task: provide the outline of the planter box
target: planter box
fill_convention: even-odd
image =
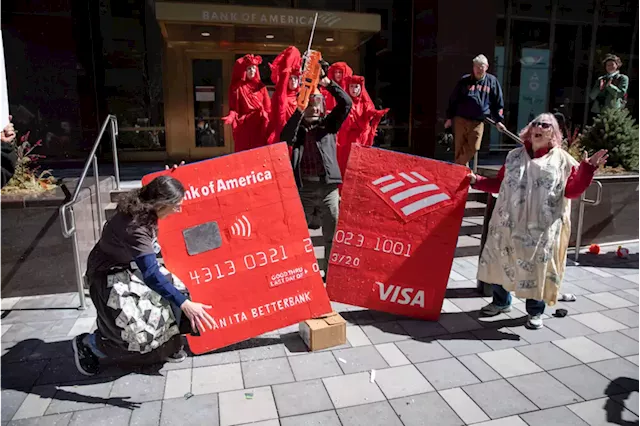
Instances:
[[[585,205],[581,246],[589,245],[594,243],[601,244],[620,241],[639,239],[639,227],[638,223],[639,211],[639,205],[638,192],[639,178],[637,174],[630,175],[596,176],[594,181],[598,181],[603,185],[601,202],[598,206]],[[571,246],[575,245],[577,234],[579,204],[578,200],[573,200],[571,217],[572,225]],[[592,184],[586,194],[587,198],[594,200],[596,196],[596,186]]]
[[[77,179],[64,180],[61,186],[49,192],[35,195],[2,195],[1,200],[1,232],[2,250],[1,254],[2,298],[62,293],[77,291],[77,285],[71,239],[63,238],[58,208],[70,199],[77,185]],[[86,258],[101,234],[97,224],[98,213],[96,207],[95,190],[92,178],[87,178],[79,195],[78,202],[74,208],[81,261],[81,271],[86,270]],[[104,207],[109,201],[109,192],[116,187],[114,177],[102,177],[100,181],[100,194]]]

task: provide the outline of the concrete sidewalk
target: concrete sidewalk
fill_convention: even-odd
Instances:
[[[314,353],[308,353],[294,325],[207,355],[190,357],[185,362],[125,371],[112,367],[89,379],[75,369],[69,338],[94,328],[95,310],[68,309],[77,304],[77,295],[69,294],[2,300],[2,425],[177,425],[344,426],[485,425],[489,426],[638,424],[638,246],[629,246],[633,254],[625,261],[608,254],[582,257],[583,266],[568,266],[562,291],[579,295],[575,303],[561,303],[545,312],[550,316],[560,307],[569,310],[569,317],[545,319],[545,328],[533,332],[525,328],[524,302],[516,299],[512,312],[487,319],[480,317],[478,310],[489,301],[475,292],[476,258],[456,258],[439,322],[424,322],[335,303],[334,308],[348,320],[348,345]],[[371,370],[376,370],[374,383],[370,381]]]

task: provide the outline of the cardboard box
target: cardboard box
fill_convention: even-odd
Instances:
[[[346,322],[336,311],[318,318],[307,320],[299,324],[299,334],[311,351],[319,350],[341,345],[346,343]]]

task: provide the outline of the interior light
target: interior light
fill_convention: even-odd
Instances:
[[[210,32],[203,31],[205,32],[201,32],[201,36],[205,37],[209,37],[211,34]]]
[[[333,42],[334,40],[334,38],[332,37],[327,37],[326,40],[328,42]]]
[[[265,37],[268,39],[273,39],[276,37],[272,34],[267,34]]]

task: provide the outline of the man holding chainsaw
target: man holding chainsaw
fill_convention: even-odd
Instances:
[[[343,182],[337,158],[336,136],[351,109],[352,101],[340,86],[326,76],[329,64],[320,60],[320,78],[318,84],[326,89],[337,102],[333,109],[327,116],[325,99],[316,86],[308,93],[308,99],[298,99],[298,107],[281,132],[279,140],[285,141],[293,148],[292,157],[292,165],[307,222],[311,228],[314,223],[322,223],[325,252],[325,260],[321,266],[326,275],[333,237],[338,217],[339,203],[338,185]],[[319,216],[321,221],[316,220]]]

